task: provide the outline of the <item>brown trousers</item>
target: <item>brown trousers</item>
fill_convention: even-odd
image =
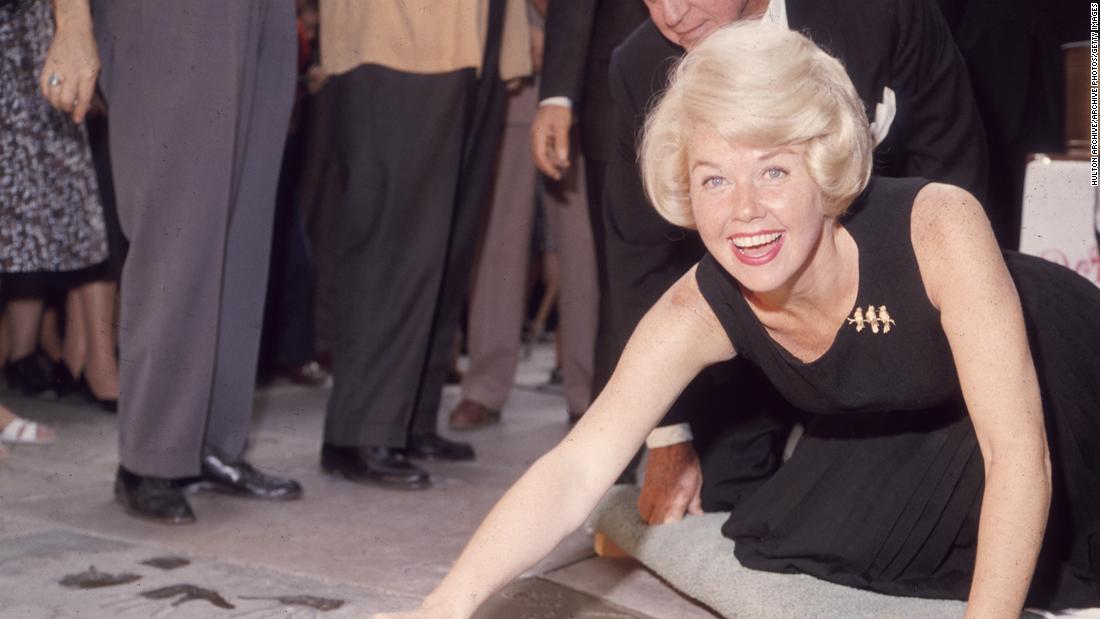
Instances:
[[[529,86],[511,96],[498,166],[491,213],[484,236],[470,306],[468,347],[470,364],[463,383],[463,397],[495,410],[502,409],[513,385],[520,349],[531,233],[535,215],[536,171],[531,161],[530,126],[537,103],[537,88]],[[594,250],[584,191],[583,166],[579,161],[571,168],[575,178],[566,179],[564,192],[542,192],[547,223],[559,257],[561,286],[558,302],[561,344],[561,358],[567,410],[578,413],[587,409],[592,396],[592,366],[598,302]]]

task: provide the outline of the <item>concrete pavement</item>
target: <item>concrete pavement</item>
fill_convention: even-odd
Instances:
[[[53,425],[60,439],[49,447],[11,447],[8,458],[0,462],[0,617],[365,617],[378,610],[412,608],[442,577],[483,515],[514,479],[567,432],[564,403],[558,394],[540,389],[552,362],[552,349],[542,345],[522,364],[514,392],[498,426],[452,437],[473,442],[479,458],[473,463],[426,463],[436,483],[429,491],[407,492],[360,486],[322,474],[317,465],[326,390],[278,384],[257,392],[249,459],[260,468],[298,479],[306,487],[303,501],[272,504],[204,493],[190,495],[199,522],[171,528],[127,517],[111,497],[117,457],[116,418],[77,400],[27,399],[0,391],[0,400],[21,415]],[[707,619],[715,616],[678,595],[634,562],[594,558],[587,534],[578,531],[523,579],[500,594],[478,616],[482,618],[544,617],[659,618]],[[441,422],[460,396],[456,387],[446,388]]]

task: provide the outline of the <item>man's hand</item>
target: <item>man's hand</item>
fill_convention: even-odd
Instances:
[[[556,180],[560,180],[564,171],[570,166],[569,155],[569,135],[572,123],[572,112],[570,108],[558,105],[544,105],[539,107],[531,127],[533,161],[537,168],[547,176]]]
[[[698,457],[690,441],[649,450],[642,489],[637,504],[641,516],[650,525],[681,521],[685,513],[702,514],[701,499],[702,473]]]

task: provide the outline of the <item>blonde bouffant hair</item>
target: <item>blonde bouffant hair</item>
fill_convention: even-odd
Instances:
[[[687,145],[695,126],[714,131],[723,138],[754,147],[768,148],[799,143],[807,144],[805,162],[811,178],[822,189],[827,215],[840,216],[868,183],[872,162],[873,141],[864,108],[842,64],[801,34],[757,21],[742,21],[715,31],[682,59],[673,70],[669,86],[648,117],[640,149],[641,172],[648,197],[661,216],[677,226],[695,228],[690,203]]]

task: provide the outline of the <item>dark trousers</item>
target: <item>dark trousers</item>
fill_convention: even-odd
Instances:
[[[472,95],[473,106],[469,117],[460,173],[460,180],[452,233],[448,244],[442,286],[430,335],[428,359],[421,379],[410,431],[414,433],[428,433],[436,430],[442,391],[447,372],[451,365],[455,338],[460,326],[462,308],[468,294],[478,239],[486,223],[492,201],[493,173],[503,133],[507,107],[507,94],[498,74],[501,35],[503,31],[504,3],[499,0],[492,0],[490,10],[483,73]]]
[[[324,441],[336,445],[404,447],[410,426],[434,431],[438,405],[429,408],[420,398],[433,393],[428,380],[450,333],[458,321],[452,298],[465,295],[479,215],[489,201],[475,202],[470,196],[488,195],[494,146],[485,151],[480,143],[494,129],[499,136],[504,90],[493,72],[478,78],[472,69],[433,75],[409,74],[367,64],[334,79],[340,102],[341,152],[347,167],[347,183],[340,221],[338,248],[339,311],[333,361],[334,390],[328,405]],[[496,110],[497,123],[488,122],[489,110]]]
[[[110,141],[120,224],[131,243],[121,279],[120,370],[121,389],[119,418],[121,463],[135,473],[160,477],[181,477],[199,474],[202,447],[211,447],[232,460],[244,452],[250,418],[266,281],[277,178],[296,76],[293,2],[196,0],[151,3],[140,0],[113,0],[96,4],[104,71],[101,84],[110,104]]]
[[[465,128],[462,120],[471,108],[470,93],[476,83],[473,69],[434,75],[409,74],[366,64],[334,78],[340,100],[341,148],[348,172],[338,234],[338,312],[333,354],[334,388],[327,407],[324,441],[339,446],[369,445],[403,447],[425,364],[453,219]]]
[[[335,122],[338,106],[337,80],[329,80],[320,92],[302,99],[302,128],[304,156],[299,174],[298,202],[307,232],[313,267],[313,351],[330,359],[335,336],[339,281],[336,276],[338,268],[337,239],[340,226],[339,215],[343,203],[344,169],[337,146],[339,129]]]
[[[804,420],[804,415],[786,403],[758,368],[742,357],[710,367],[704,371],[682,395],[676,406],[689,409],[695,449],[699,456],[703,474],[702,503],[704,511],[731,511],[774,473],[782,463],[782,452],[794,423]]]
[[[309,238],[302,213],[297,204],[298,179],[304,156],[300,133],[288,137],[284,153],[275,210],[271,256],[260,358],[260,374],[266,378],[280,367],[301,365],[313,360],[313,272],[314,268]]]

